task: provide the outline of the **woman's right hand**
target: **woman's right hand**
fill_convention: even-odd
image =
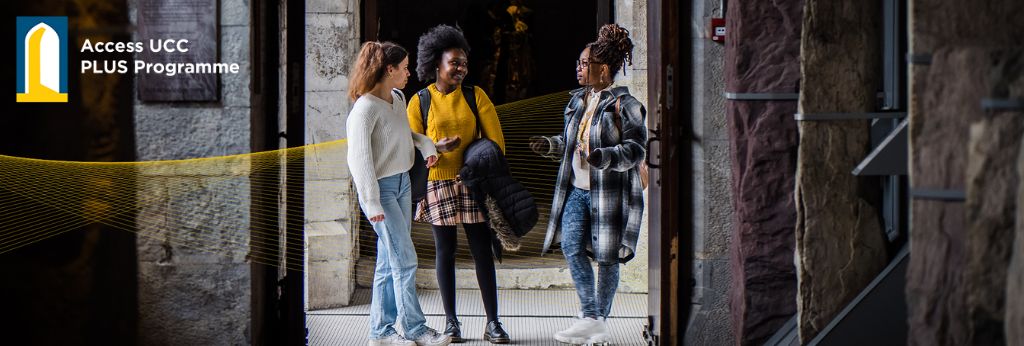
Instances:
[[[550,144],[548,140],[542,136],[531,136],[529,145],[532,151],[539,155],[546,155],[550,150]]]
[[[385,217],[384,214],[382,214],[369,218],[369,221],[374,222],[379,222],[384,221]]]

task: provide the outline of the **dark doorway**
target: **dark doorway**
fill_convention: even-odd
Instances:
[[[280,49],[282,41],[281,2],[272,0],[251,2],[252,26],[250,39],[252,64],[251,123],[251,152],[260,152],[280,149],[282,139],[278,116],[280,109]],[[282,268],[252,261],[252,313],[251,320],[253,346],[284,344],[285,323],[279,309],[286,306],[279,301],[279,281],[285,274]],[[252,196],[265,196],[251,200],[252,217],[268,224],[280,224],[280,209],[282,169],[281,165],[273,165],[268,169],[254,173],[250,179]],[[253,252],[278,253],[283,241],[279,235],[275,237],[266,237],[262,244],[253,246]],[[282,256],[278,254],[275,259],[279,261]]]
[[[605,21],[611,15],[608,1],[566,2],[538,1],[478,0],[443,1],[384,1],[366,0],[362,9],[364,40],[394,41],[410,51],[410,70],[413,75],[404,91],[409,96],[428,85],[415,77],[416,48],[420,35],[438,24],[456,25],[463,29],[471,47],[470,70],[466,83],[483,87],[494,104],[498,106],[508,150],[507,157],[514,165],[512,175],[530,188],[542,209],[550,206],[551,196],[550,182],[555,181],[558,165],[546,159],[541,163],[525,144],[531,135],[558,133],[562,125],[562,111],[566,102],[530,106],[530,119],[507,117],[501,106],[516,100],[560,92],[568,99],[567,91],[580,87],[574,77],[575,63],[582,48],[595,39],[601,4],[605,4]],[[548,219],[543,215],[537,225],[523,240],[523,248],[516,252],[507,252],[498,268],[554,267],[565,263],[560,256],[540,256]],[[360,211],[356,210],[361,219],[359,235],[361,264],[357,269],[362,273],[371,271],[375,250],[376,236]],[[433,264],[435,253],[430,226],[416,221],[413,226],[413,238],[419,241],[416,253],[427,268]],[[510,59],[513,55],[533,61],[530,83],[519,89],[509,87]],[[530,46],[516,54],[510,53],[511,41],[523,38],[512,34],[515,18],[527,26],[525,39]],[[469,249],[464,237],[460,237],[457,266],[471,268]],[[525,133],[525,122],[530,122],[541,133]],[[516,11],[526,13],[516,17],[509,14]],[[514,96],[509,90],[519,90]],[[493,78],[486,77],[493,72]]]
[[[304,301],[305,283],[304,278],[305,262],[291,259],[303,258],[302,246],[305,236],[303,225],[304,209],[304,162],[303,151],[285,151],[263,170],[254,173],[250,178],[252,196],[263,196],[251,200],[252,216],[263,223],[281,225],[276,237],[264,237],[262,242],[251,244],[252,251],[271,254],[267,257],[279,265],[252,262],[252,311],[251,320],[253,345],[306,345],[307,341]],[[252,24],[250,39],[253,67],[251,100],[251,151],[256,152],[305,146],[305,2],[300,0],[265,0],[251,2]],[[280,126],[284,119],[284,129]]]
[[[582,47],[596,38],[597,2],[561,1],[521,1],[499,0],[418,1],[410,0],[389,1],[365,0],[363,4],[363,41],[375,40],[396,42],[409,50],[411,55],[409,68],[413,75],[404,91],[408,96],[428,85],[415,78],[415,52],[419,37],[429,29],[440,24],[458,26],[464,31],[471,48],[470,57],[470,70],[465,83],[479,86],[485,90],[495,104],[499,104],[571,89],[578,87],[573,75],[574,63]],[[510,14],[510,6],[519,6],[516,15]],[[521,32],[515,34],[517,19]]]

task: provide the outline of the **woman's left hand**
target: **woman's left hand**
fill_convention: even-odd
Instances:
[[[435,146],[440,153],[450,152],[454,150],[461,144],[461,139],[458,135],[453,137],[447,137],[443,138],[436,143],[435,142]]]
[[[431,155],[430,157],[426,158],[426,166],[427,168],[431,168],[436,165],[436,164],[438,160],[438,156],[436,155]]]

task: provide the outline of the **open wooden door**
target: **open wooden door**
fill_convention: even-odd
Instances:
[[[258,244],[253,243],[254,251],[277,254],[268,257],[276,261],[278,266],[256,263],[252,263],[252,345],[307,345],[304,303],[304,262],[290,260],[303,258],[304,230],[304,173],[305,163],[302,151],[285,153],[285,164],[254,172],[251,178],[251,194],[262,198],[254,198],[251,205],[252,217],[266,224],[282,225],[277,237],[266,237]],[[250,39],[253,69],[251,103],[252,152],[305,146],[305,2],[301,0],[254,0],[250,5],[253,20]],[[285,127],[280,128],[279,112],[283,108],[285,116]],[[285,69],[280,71],[283,46]]]
[[[691,45],[684,41],[683,33],[689,33],[689,27],[683,25],[683,19],[690,18],[690,8],[672,0],[648,0],[648,71],[649,95],[648,125],[651,130],[648,146],[651,177],[648,199],[650,253],[649,264],[649,324],[645,333],[651,345],[682,345],[685,326],[690,313],[690,298],[692,294],[692,212],[692,156],[689,147],[692,135],[690,113]]]

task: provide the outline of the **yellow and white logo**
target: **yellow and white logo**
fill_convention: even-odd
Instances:
[[[16,102],[68,102],[68,41],[67,30],[68,24],[67,17],[20,17],[16,19],[17,37],[16,49],[17,87]]]

